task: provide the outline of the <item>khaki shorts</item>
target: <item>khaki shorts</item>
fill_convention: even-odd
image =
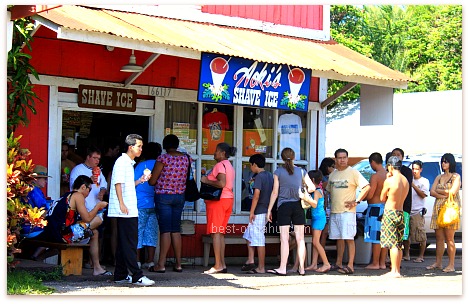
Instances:
[[[411,243],[415,243],[426,242],[427,238],[424,226],[425,222],[425,218],[420,213],[410,217],[410,228],[409,239]]]

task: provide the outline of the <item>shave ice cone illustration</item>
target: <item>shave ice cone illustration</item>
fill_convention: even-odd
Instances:
[[[102,170],[98,167],[94,167],[92,170],[93,177],[97,178],[95,183],[99,189],[99,178],[101,171]]]
[[[298,68],[294,68],[289,72],[288,76],[290,88],[290,101],[291,101],[295,103],[298,101],[298,97],[299,91],[300,90],[305,79],[305,75],[303,71],[302,70]]]
[[[213,88],[212,92],[215,93],[220,94],[222,90],[223,92],[223,87],[222,83],[229,68],[229,66],[228,61],[221,57],[217,57],[212,60],[210,64],[210,68],[212,76],[213,84]]]

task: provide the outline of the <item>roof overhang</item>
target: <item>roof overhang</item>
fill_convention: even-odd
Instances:
[[[285,36],[240,28],[133,13],[80,6],[66,5],[33,16],[38,23],[55,31],[58,38],[70,40],[137,50],[200,60],[202,52],[207,52],[239,57],[270,63],[301,67],[312,70],[312,76],[363,84],[395,88],[406,88],[410,78],[404,74],[393,70],[334,41],[321,41]]]

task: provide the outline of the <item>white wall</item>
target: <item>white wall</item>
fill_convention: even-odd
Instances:
[[[416,93],[394,94],[393,110],[394,114],[393,125],[373,126],[360,126],[360,117],[359,102],[350,102],[347,107],[337,110],[330,110],[327,115],[326,134],[326,156],[333,156],[334,151],[338,148],[345,148],[349,153],[349,157],[362,157],[367,158],[372,152],[380,152],[383,156],[394,148],[399,147],[403,149],[407,155],[429,152],[463,154],[463,126],[462,122],[463,112],[463,103],[462,90],[457,91],[447,91]],[[346,112],[345,116],[335,119],[340,114]]]

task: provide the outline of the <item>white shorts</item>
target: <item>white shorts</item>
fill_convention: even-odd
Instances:
[[[253,222],[248,224],[248,225],[244,234],[243,233],[243,238],[249,241],[250,242],[250,246],[254,247],[261,246],[265,246],[265,232],[266,218],[266,214],[257,214]]]
[[[330,218],[329,239],[336,239],[353,240],[356,234],[356,214],[352,212],[345,212],[343,213],[331,213]]]

